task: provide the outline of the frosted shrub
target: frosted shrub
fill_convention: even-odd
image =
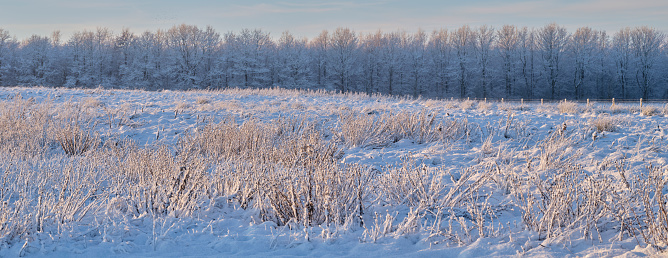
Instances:
[[[117,146],[111,147],[105,155],[112,158],[108,161],[113,165],[110,172],[115,176],[111,183],[116,195],[121,197],[128,206],[134,216],[139,216],[144,213],[159,215],[167,215],[179,218],[189,216],[200,209],[205,197],[209,197],[206,193],[211,181],[210,175],[206,172],[207,166],[203,157],[197,154],[191,143],[180,142],[177,147],[175,155],[165,146],[160,146],[156,148],[139,148],[131,142],[126,141]]]
[[[664,246],[668,244],[668,212],[667,197],[665,192],[668,181],[665,170],[659,167],[654,166],[651,164],[646,167],[647,173],[636,180],[639,184],[635,190],[636,196],[640,196],[640,204],[633,205],[641,207],[644,216],[642,221],[646,226],[637,225],[640,234],[646,243],[656,246]],[[641,222],[635,221],[639,224]]]
[[[426,110],[418,112],[401,112],[397,114],[393,114],[389,112],[377,113],[373,112],[365,113],[353,111],[343,112],[339,114],[339,124],[340,129],[339,138],[344,142],[347,147],[355,147],[384,146],[388,144],[393,143],[405,138],[410,139],[418,143],[425,143],[432,142],[438,139],[440,134],[445,132],[439,130],[435,122],[437,114]]]
[[[176,102],[175,104],[175,108],[173,108],[177,111],[183,111],[190,108],[191,107],[190,104],[183,102]]]
[[[487,102],[478,102],[477,106],[477,110],[482,113],[484,113],[490,110],[491,107],[491,103]]]
[[[459,107],[463,110],[466,110],[471,109],[475,102],[471,100],[463,100],[459,103]]]
[[[513,108],[512,104],[507,102],[506,103],[502,103],[497,105],[499,111],[500,110],[507,111],[511,111]]]
[[[391,115],[387,113],[377,114],[365,114],[353,111],[342,111],[339,115],[339,121],[338,125],[340,129],[340,133],[339,138],[349,147],[383,146],[398,141],[401,137],[400,132],[393,122]]]
[[[199,97],[196,99],[196,103],[200,105],[208,104],[212,101],[210,99],[203,97]]]
[[[91,125],[83,125],[78,121],[66,121],[56,128],[55,129],[55,139],[60,145],[67,155],[80,155],[93,148],[100,143],[98,134],[92,132]]]
[[[610,106],[610,112],[611,114],[626,113],[630,112],[630,108],[628,106],[617,104]]]
[[[641,109],[641,113],[645,116],[651,116],[655,114],[656,112],[656,108],[651,106],[643,106]]]
[[[579,112],[579,107],[578,103],[572,102],[570,102],[565,100],[558,103],[557,107],[560,113],[575,114]]]
[[[391,119],[397,125],[394,127],[400,127],[402,138],[408,138],[420,144],[424,143],[433,142],[437,137],[437,130],[435,127],[435,122],[437,113],[428,111],[424,109],[418,113],[403,112],[396,115],[395,118]]]
[[[97,98],[91,97],[85,97],[81,102],[81,106],[85,108],[94,108],[103,107],[104,105],[104,103]]]
[[[590,120],[589,122],[591,126],[595,128],[597,132],[601,132],[605,131],[610,132],[614,132],[617,130],[616,121],[612,118],[609,116],[600,116],[595,119]]]

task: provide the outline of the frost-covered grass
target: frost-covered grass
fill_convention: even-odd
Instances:
[[[655,106],[651,116],[640,109],[611,110],[610,105],[563,102],[555,105],[431,100],[284,90],[280,89],[170,92],[83,90],[32,88],[1,88],[0,100],[0,256],[101,256],[118,255],[159,256],[332,255],[355,256],[379,255],[498,256],[523,254],[533,256],[658,254],[668,246],[666,131],[668,124],[663,104]]]

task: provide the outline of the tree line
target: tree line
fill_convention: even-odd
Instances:
[[[359,33],[347,28],[339,28],[331,32],[325,30],[313,39],[296,37],[285,31],[276,40],[267,32],[258,29],[220,34],[210,27],[203,28],[184,24],[165,30],[135,34],[126,28],[117,34],[106,28],[76,32],[65,41],[57,30],[50,37],[34,35],[26,39],[18,40],[0,27],[0,86],[95,87],[154,90],[165,89],[184,89],[257,88],[280,87],[294,89],[323,89],[339,91],[421,96],[439,98],[544,98],[549,99],[624,98],[668,99],[668,49],[666,35],[657,29],[646,27],[624,28],[609,36],[605,31],[582,27],[571,33],[564,27],[554,23],[537,28],[519,27],[511,25],[496,28],[489,26],[472,27],[464,26],[451,30],[441,29],[428,32],[420,30],[412,34],[404,31]]]

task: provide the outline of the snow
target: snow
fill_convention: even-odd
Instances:
[[[340,162],[361,164],[374,168],[400,167],[402,160],[408,158],[419,165],[449,171],[455,181],[465,173],[463,169],[491,160],[510,163],[527,160],[540,154],[527,146],[546,138],[566,122],[568,130],[585,132],[574,145],[558,151],[565,153],[581,152],[576,158],[585,171],[592,172],[623,158],[629,171],[636,173],[649,163],[665,169],[668,156],[666,147],[668,120],[661,104],[656,104],[658,113],[646,117],[631,103],[622,112],[609,112],[610,103],[596,103],[591,107],[574,114],[560,114],[555,104],[511,104],[491,103],[489,109],[460,108],[457,101],[438,101],[384,97],[369,97],[351,94],[343,95],[276,90],[231,90],[218,92],[200,91],[165,91],[159,92],[89,89],[18,88],[0,88],[0,99],[8,99],[18,94],[42,102],[49,100],[55,104],[99,102],[92,107],[97,110],[96,129],[103,140],[130,138],[142,146],[173,145],[185,131],[196,131],[208,122],[217,122],[233,116],[239,124],[251,118],[267,121],[281,117],[307,117],[320,120],[328,127],[335,128],[338,112],[345,110],[364,112],[410,111],[419,112],[424,109],[437,111],[438,119],[465,119],[474,130],[464,138],[446,142],[434,142],[419,144],[410,139],[402,139],[389,145],[345,148]],[[495,193],[487,196],[496,213],[496,219],[487,225],[490,231],[483,237],[477,237],[477,230],[463,243],[456,243],[441,235],[432,237],[426,231],[381,234],[373,241],[368,230],[356,225],[345,225],[305,227],[297,223],[282,226],[270,221],[262,221],[257,211],[243,209],[221,197],[210,202],[206,209],[191,217],[177,218],[168,216],[155,217],[146,213],[136,217],[125,216],[110,202],[102,228],[92,228],[80,223],[66,228],[58,235],[38,231],[32,239],[0,245],[0,256],[53,257],[264,257],[268,256],[421,257],[497,257],[527,255],[557,257],[590,256],[617,256],[628,257],[666,255],[628,235],[618,240],[619,233],[612,224],[592,239],[577,231],[568,231],[559,237],[545,239],[538,233],[522,226],[522,214],[506,196]],[[375,211],[383,220],[388,213],[394,216],[394,225],[408,218],[412,208],[405,206],[385,206],[372,203],[364,218],[366,225],[373,226]],[[618,130],[614,132],[598,132],[588,128],[591,120],[601,116],[609,116],[616,121]],[[462,214],[459,218],[470,216],[466,210],[451,210]],[[425,217],[420,223],[433,223],[433,219]],[[499,134],[490,134],[490,130],[501,130]],[[511,118],[513,126],[506,126]]]

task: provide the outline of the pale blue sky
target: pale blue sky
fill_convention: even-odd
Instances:
[[[428,1],[424,0],[401,1],[389,0],[365,1],[308,1],[304,0],[262,1],[149,0],[121,0],[107,1],[85,0],[0,0],[0,26],[21,40],[33,34],[50,35],[53,30],[60,30],[66,39],[76,31],[93,30],[97,27],[106,27],[117,33],[125,27],[138,34],[146,30],[166,29],[174,25],[184,23],[203,27],[210,24],[217,32],[238,31],[244,28],[258,28],[268,32],[275,38],[287,29],[297,36],[314,37],[324,29],[332,30],[338,27],[348,27],[358,32],[389,31],[401,30],[414,31],[420,28],[427,31],[439,28],[453,29],[465,24],[475,26],[486,24],[499,27],[505,24],[534,27],[540,27],[553,21],[565,26],[572,32],[578,27],[583,26],[606,30],[610,35],[625,26],[647,25],[668,32],[668,0],[590,0],[568,1],[547,0],[533,1],[511,0]]]

